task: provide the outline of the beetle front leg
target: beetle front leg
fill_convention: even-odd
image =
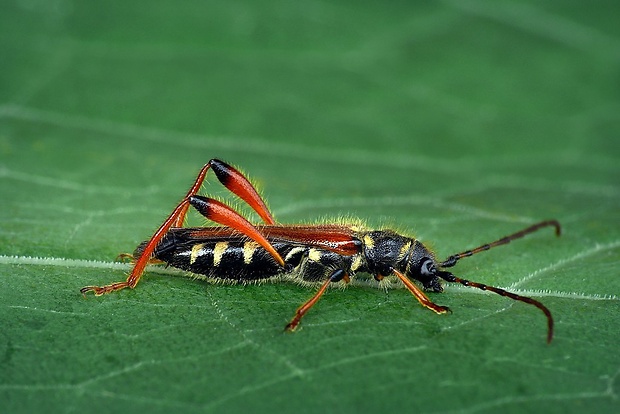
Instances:
[[[443,314],[451,311],[449,308],[445,306],[438,305],[434,303],[424,294],[422,290],[415,285],[412,281],[403,274],[396,269],[392,269],[392,272],[402,281],[405,286],[414,296],[419,302],[423,306],[433,311],[438,314]]]

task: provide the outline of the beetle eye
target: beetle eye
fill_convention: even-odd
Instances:
[[[435,275],[436,273],[436,268],[434,262],[430,259],[426,258],[423,262],[420,270],[422,275],[428,276]]]

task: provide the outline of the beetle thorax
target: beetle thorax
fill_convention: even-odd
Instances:
[[[390,230],[378,230],[376,231],[371,231],[363,235],[362,239],[363,243],[363,250],[369,272],[375,275],[381,275],[385,276],[391,274],[394,268],[405,272],[407,260],[415,244],[418,244],[415,239],[402,236]]]

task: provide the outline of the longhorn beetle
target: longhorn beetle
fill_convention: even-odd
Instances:
[[[551,342],[553,335],[553,318],[548,308],[536,300],[497,288],[459,278],[444,269],[452,267],[461,259],[510,242],[548,226],[554,227],[557,236],[562,231],[557,220],[542,221],[496,241],[450,256],[445,261],[438,261],[430,250],[417,239],[401,235],[391,230],[368,230],[356,225],[332,224],[287,225],[277,224],[262,198],[244,175],[223,161],[212,159],[203,167],[186,195],[148,241],[143,242],[135,249],[133,269],[126,280],[103,286],[88,286],[81,289],[81,293],[93,292],[97,296],[136,286],[148,263],[165,263],[176,268],[202,275],[211,280],[243,283],[278,278],[319,286],[318,291],[298,309],[284,330],[294,331],[302,318],[333,283],[347,284],[359,272],[370,273],[378,282],[387,276],[398,278],[422,305],[438,314],[448,313],[450,308],[433,303],[413,281],[419,282],[426,291],[439,292],[443,290],[441,280],[490,291],[537,307],[546,315],[548,328],[547,343]],[[246,202],[263,220],[264,224],[253,224],[226,204],[197,194],[210,168],[227,189]],[[189,206],[194,207],[199,213],[220,226],[182,228]]]

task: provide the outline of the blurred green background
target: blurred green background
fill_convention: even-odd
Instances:
[[[620,216],[620,4],[615,1],[411,1],[407,2],[151,1],[4,0],[0,6],[0,404],[2,412],[255,412],[394,412],[443,413],[542,412],[620,412],[619,302]],[[123,280],[129,266],[114,263],[114,257],[148,238],[188,188],[202,164],[217,156],[243,168],[259,184],[277,219],[285,224],[359,216],[371,227],[394,227],[429,243],[441,258],[495,239],[545,218],[558,218],[565,228],[559,240],[548,230],[458,264],[456,275],[536,297],[551,309],[556,319],[556,341],[546,346],[544,316],[533,307],[471,289],[452,287],[430,297],[455,312],[441,317],[421,308],[404,288],[385,291],[364,287],[329,291],[293,335],[284,335],[281,328],[313,291],[295,285],[215,286],[151,269],[136,290],[84,300],[79,287]],[[226,197],[212,177],[204,191]]]

